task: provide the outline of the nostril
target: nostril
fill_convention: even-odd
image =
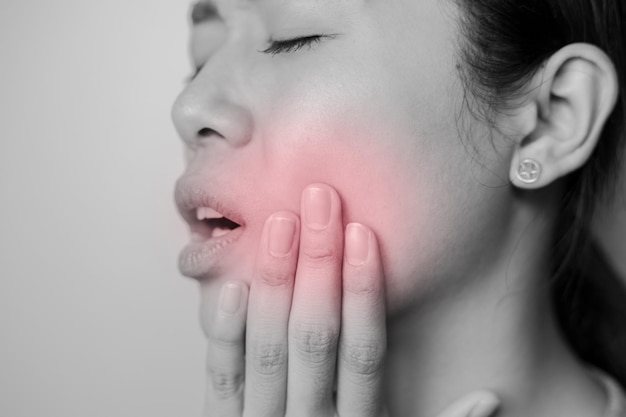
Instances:
[[[208,128],[205,127],[198,131],[198,136],[203,137],[207,137],[213,135],[218,133],[215,130]]]

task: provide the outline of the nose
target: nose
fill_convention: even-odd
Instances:
[[[249,109],[241,101],[243,96],[236,92],[242,88],[237,85],[237,76],[224,65],[219,69],[216,65],[211,66],[207,63],[201,72],[184,90],[177,98],[172,109],[172,119],[180,137],[188,146],[193,147],[201,139],[211,137],[226,141],[233,147],[243,147],[249,142],[252,135],[253,119]]]

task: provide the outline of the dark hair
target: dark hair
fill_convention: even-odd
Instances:
[[[592,243],[590,230],[595,208],[600,200],[612,196],[620,166],[624,144],[626,113],[626,8],[622,0],[455,0],[461,10],[461,74],[467,90],[473,98],[486,105],[486,114],[508,108],[523,91],[528,82],[552,54],[568,44],[582,42],[595,45],[604,51],[614,63],[619,79],[620,90],[617,104],[605,126],[595,151],[585,165],[565,179],[565,192],[562,198],[554,244],[553,271],[551,286],[557,316],[566,337],[581,359],[610,373],[626,387],[626,288]]]

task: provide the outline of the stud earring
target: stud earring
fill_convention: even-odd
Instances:
[[[516,172],[517,179],[523,183],[527,184],[531,184],[536,182],[539,178],[541,174],[541,165],[536,161],[532,159],[528,158],[521,161]]]

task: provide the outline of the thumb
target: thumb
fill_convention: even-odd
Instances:
[[[500,402],[496,395],[490,391],[480,390],[482,391],[475,391],[459,399],[442,411],[437,417],[489,417],[494,415],[500,404]]]

